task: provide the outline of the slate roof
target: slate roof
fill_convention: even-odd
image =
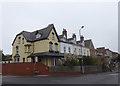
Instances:
[[[52,29],[54,29],[57,36],[58,37],[57,33],[53,24],[51,24],[46,27],[42,29],[34,31],[34,32],[23,31],[15,36],[17,37],[17,36],[22,34],[28,42],[32,42],[40,40],[47,39]],[[36,38],[36,34],[38,33],[42,35],[41,36],[40,38]],[[14,42],[16,38],[15,38],[12,44],[12,46]],[[58,39],[59,41],[59,38]]]
[[[3,61],[11,61],[12,59],[12,55],[4,55],[3,53],[2,60]]]

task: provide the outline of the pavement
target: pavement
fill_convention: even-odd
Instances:
[[[81,75],[83,76],[79,75],[65,76],[52,76],[44,75],[40,76],[42,75],[30,76],[2,76],[2,84],[119,84],[118,77],[119,73],[113,72],[108,72],[104,73],[92,74],[85,75]]]

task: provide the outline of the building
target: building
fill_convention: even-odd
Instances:
[[[71,38],[67,38],[67,31],[68,30],[64,29],[63,28],[62,35],[59,35],[60,43],[60,52],[63,53],[69,53],[77,55],[88,56],[90,56],[90,50],[83,45],[82,46],[82,42],[84,45],[83,41],[84,43],[84,39],[82,37],[81,40],[83,40],[81,43],[81,41],[77,41],[77,39],[75,33],[73,34]]]
[[[105,47],[100,47],[96,49],[97,53],[96,52],[97,56],[101,56],[99,57],[103,58],[103,63],[105,63],[110,64],[112,57],[112,51],[108,49],[105,49]]]
[[[90,56],[95,57],[96,55],[96,50],[93,43],[91,39],[87,40],[84,41],[85,47],[86,47],[90,49]]]
[[[42,29],[31,32],[25,31],[20,32],[22,33],[17,34],[12,44],[12,60],[14,63],[21,62],[41,62],[46,65],[49,66],[55,66],[57,62],[56,62],[59,58],[63,57],[63,54],[59,53],[60,49],[60,47],[58,35],[53,24],[51,24],[46,27]]]
[[[115,59],[118,57],[118,53],[116,52],[112,52],[112,58]]]
[[[12,61],[12,55],[3,55],[2,63],[11,63]]]

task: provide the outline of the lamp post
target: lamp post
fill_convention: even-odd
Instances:
[[[79,30],[79,34],[81,42],[81,71],[83,75],[84,73],[84,67],[83,63],[82,50],[82,46],[83,48],[81,37],[81,31],[84,27],[83,25]]]

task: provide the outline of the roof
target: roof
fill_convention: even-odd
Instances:
[[[33,53],[27,57],[37,57],[35,56],[40,57],[45,57],[47,56],[50,57],[48,56],[53,57],[64,57],[64,54],[62,53],[58,53],[46,52],[41,52],[37,53]]]
[[[21,33],[17,34],[12,44],[12,46],[17,36],[22,34],[25,38],[27,41],[28,42],[32,42],[41,40],[46,39],[47,39],[52,29],[54,29],[55,32],[58,39],[59,40],[57,33],[53,24],[51,24],[46,27],[42,29],[34,31],[35,32],[22,31]],[[41,36],[40,38],[36,38],[36,34],[38,33],[42,35]]]
[[[8,61],[12,60],[12,55],[5,55],[2,57],[2,61]]]
[[[93,43],[91,39],[87,40],[85,40],[84,43],[85,43],[85,47],[92,49],[94,49],[94,47]]]
[[[63,35],[59,35],[59,39],[63,38]]]

